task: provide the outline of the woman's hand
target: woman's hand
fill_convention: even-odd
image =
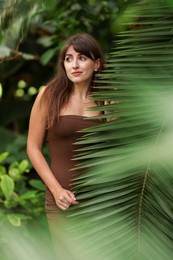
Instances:
[[[64,211],[68,209],[70,205],[74,204],[72,205],[78,204],[78,202],[75,197],[73,193],[70,191],[63,188],[58,188],[60,189],[56,189],[53,193],[53,195],[55,199],[57,205],[60,209]]]

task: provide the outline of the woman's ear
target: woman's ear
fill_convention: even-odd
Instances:
[[[95,62],[95,66],[94,71],[97,72],[99,70],[100,66],[100,59],[97,59]]]

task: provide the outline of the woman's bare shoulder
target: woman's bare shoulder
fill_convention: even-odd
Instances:
[[[42,108],[43,110],[46,106],[46,100],[45,96],[47,96],[43,94],[45,94],[45,89],[46,91],[47,86],[44,86],[40,88],[34,102],[33,107],[34,110]]]
[[[47,86],[42,86],[39,90],[35,100],[36,103],[44,103],[45,99],[46,100],[45,96],[45,92],[47,88]]]
[[[44,94],[47,88],[47,86],[43,86],[39,89],[38,94],[38,96],[41,98]]]

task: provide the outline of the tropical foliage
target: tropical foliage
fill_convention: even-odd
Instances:
[[[37,221],[44,213],[44,193],[45,187],[41,180],[33,179],[32,178],[28,179],[27,175],[26,175],[29,171],[31,167],[28,161],[24,160],[20,162],[15,161],[8,166],[6,165],[5,161],[8,156],[7,152],[0,154],[0,226],[6,225],[10,224],[16,227],[20,227],[20,226],[29,224],[32,220]]]
[[[77,32],[84,31],[94,34],[98,39],[105,50],[110,50],[113,36],[111,25],[116,16],[119,7],[126,8],[121,4],[116,4],[113,0],[105,1],[94,1],[86,0],[82,1],[74,0],[70,1],[52,0],[28,0],[24,1],[20,0],[9,0],[5,1],[0,1],[0,61],[0,137],[1,141],[0,152],[8,151],[11,156],[17,155],[17,160],[26,159],[25,149],[26,143],[25,135],[28,127],[28,119],[32,104],[39,89],[43,85],[51,78],[54,73],[59,52],[64,40],[70,35]]]
[[[86,137],[78,143],[88,144],[87,148],[81,150],[81,155],[78,159],[86,159],[78,167],[89,170],[77,181],[78,187],[75,191],[78,196],[78,200],[87,200],[77,206],[77,211],[71,210],[71,217],[72,223],[77,223],[72,227],[79,232],[75,241],[84,252],[80,259],[105,259],[109,260],[118,259],[172,259],[173,255],[173,152],[173,76],[172,72],[173,62],[173,36],[172,32],[173,26],[173,11],[167,1],[152,1],[145,0],[135,5],[127,12],[126,23],[128,30],[120,32],[115,42],[115,47],[108,61],[107,70],[102,77],[103,90],[94,95],[97,100],[110,101],[107,106],[100,107],[100,110],[106,110],[107,114],[103,116],[111,120],[92,128],[86,130]]]

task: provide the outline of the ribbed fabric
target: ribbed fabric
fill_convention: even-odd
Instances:
[[[75,160],[71,160],[77,155],[77,150],[82,146],[74,143],[81,138],[83,134],[81,131],[86,128],[98,124],[101,120],[92,119],[78,115],[65,115],[60,117],[59,122],[47,131],[46,140],[47,141],[51,160],[50,167],[55,176],[63,188],[71,190],[72,185],[74,177],[78,176],[83,173],[78,170],[71,170],[79,163]],[[46,189],[46,201],[45,206],[47,211],[55,211],[59,209],[56,204],[54,198],[49,189]]]

